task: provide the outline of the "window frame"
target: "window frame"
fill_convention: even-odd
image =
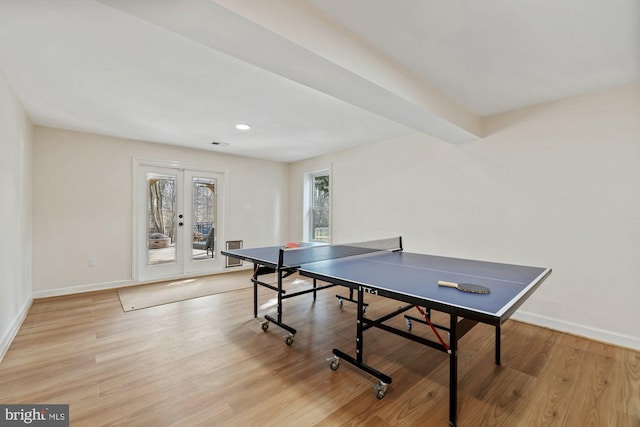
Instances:
[[[325,168],[304,173],[304,194],[303,235],[303,240],[311,242],[331,243],[332,233],[332,178],[330,168]],[[318,208],[314,204],[314,185],[317,177],[328,176],[328,203],[326,216],[328,221],[327,230],[327,239],[316,239],[314,233],[314,210]]]

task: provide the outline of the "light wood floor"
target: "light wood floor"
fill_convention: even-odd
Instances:
[[[71,426],[321,426],[448,426],[448,356],[376,329],[365,332],[365,361],[394,378],[385,399],[375,399],[373,386],[376,381],[345,363],[335,372],[329,369],[326,361],[334,347],[350,352],[354,350],[355,306],[348,303],[339,309],[333,289],[323,291],[314,305],[306,295],[286,301],[286,320],[299,329],[292,347],[284,345],[284,332],[273,324],[265,334],[252,314],[252,289],[242,290],[131,312],[123,312],[115,290],[35,301],[22,327],[0,366],[0,403],[70,403]],[[493,329],[481,324],[459,341],[459,426],[640,426],[640,353],[509,320],[503,327],[502,366],[493,364]],[[368,314],[393,308],[398,304],[371,296]],[[419,325],[414,325],[414,333],[429,334]],[[262,302],[267,302],[269,294],[263,290]]]

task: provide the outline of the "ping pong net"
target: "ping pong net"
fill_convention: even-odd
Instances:
[[[299,267],[304,264],[327,260],[354,256],[381,251],[398,251],[402,250],[402,237],[398,237],[388,238],[355,243],[313,246],[285,249],[280,249],[279,258],[278,262],[280,267],[291,268]]]

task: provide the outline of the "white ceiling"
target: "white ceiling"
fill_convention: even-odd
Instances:
[[[452,143],[481,138],[481,117],[640,80],[640,0],[627,0],[268,0],[0,0],[0,66],[34,124],[289,162],[413,132],[423,132]],[[237,131],[234,126],[240,122],[252,124],[252,131]],[[212,146],[212,141],[225,142],[228,146]]]

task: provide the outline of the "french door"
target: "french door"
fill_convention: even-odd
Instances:
[[[220,253],[222,237],[224,190],[224,173],[215,171],[154,163],[135,162],[134,167],[135,180],[134,199],[134,276],[137,281],[164,280],[189,275],[212,273],[224,269],[224,261]]]

